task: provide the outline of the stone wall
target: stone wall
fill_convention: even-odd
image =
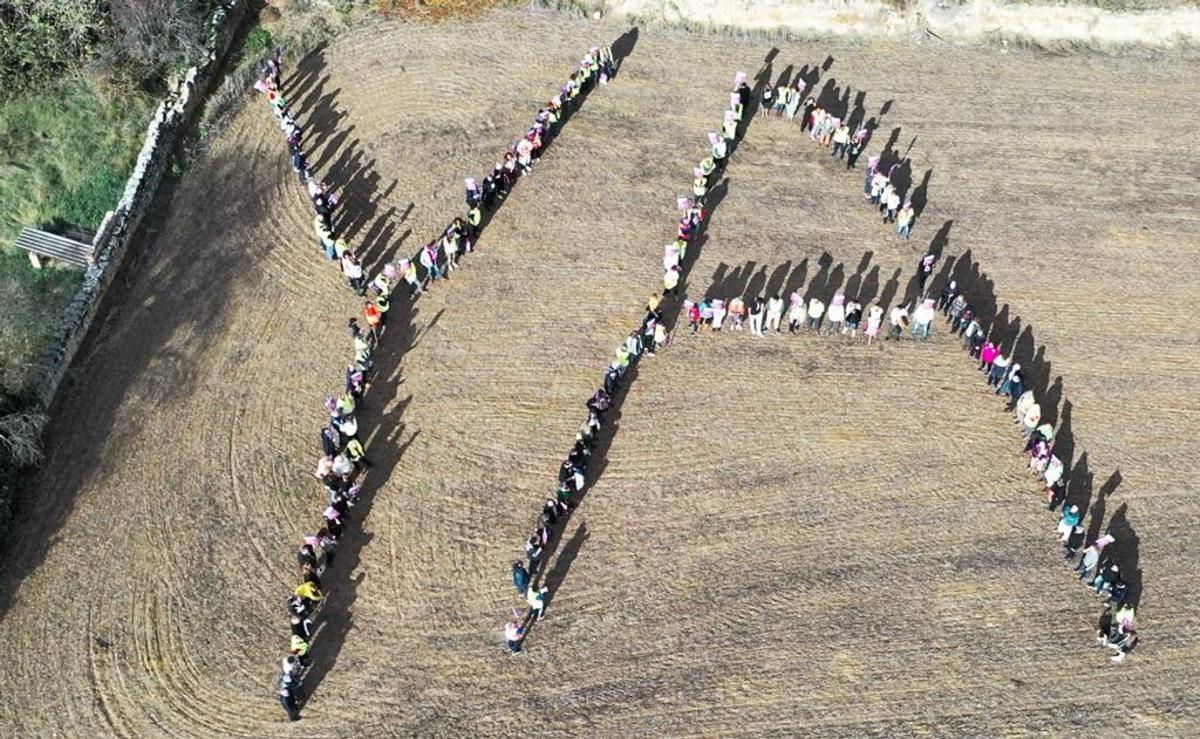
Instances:
[[[158,105],[148,126],[144,143],[122,197],[105,218],[93,240],[94,261],[86,270],[83,283],[62,315],[49,348],[39,364],[33,386],[36,396],[44,409],[51,406],[67,374],[72,362],[120,269],[126,260],[136,232],[156,194],[170,163],[172,155],[190,126],[194,124],[199,108],[219,76],[230,46],[246,14],[247,0],[225,0],[210,18],[206,46],[206,57],[199,66],[191,67],[163,102]]]

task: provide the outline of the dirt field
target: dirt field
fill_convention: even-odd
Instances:
[[[515,600],[507,577],[605,362],[658,279],[662,245],[706,132],[718,123],[734,71],[758,69],[769,43],[642,30],[616,81],[594,92],[498,214],[461,270],[408,311],[397,306],[363,418],[376,471],[333,575],[304,720],[287,726],[269,690],[287,635],[281,600],[294,581],[292,549],[316,521],[323,494],[312,479],[323,395],[336,387],[351,349],[343,325],[358,303],[311,241],[311,218],[270,115],[250,104],[186,175],[53,426],[49,462],[8,560],[0,606],[0,736],[359,736],[672,735],[880,736],[1075,735],[1104,726],[1134,737],[1200,734],[1200,610],[1189,585],[1200,509],[1191,487],[1200,474],[1195,315],[1200,308],[1200,229],[1194,209],[1200,155],[1185,110],[1200,92],[1196,58],[1043,56],[943,46],[780,44],[772,77],[832,61],[818,84],[865,92],[864,113],[881,118],[868,155],[889,141],[912,157],[915,183],[931,168],[927,205],[909,243],[896,240],[861,203],[861,174],[841,171],[786,122],[755,120],[728,168],[726,188],[686,287],[690,294],[789,283],[824,292],[849,283],[872,295],[902,298],[918,257],[941,228],[946,253],[987,273],[976,282],[1033,348],[1074,440],[1073,498],[1093,508],[1097,533],[1114,521],[1141,573],[1140,648],[1120,667],[1091,641],[1099,604],[1064,571],[1049,515],[1026,476],[1009,418],[948,340],[872,347],[812,337],[686,336],[638,370],[601,469],[551,563],[552,604],[518,658],[504,654],[499,623]],[[415,248],[460,209],[462,176],[481,174],[589,46],[628,29],[515,10],[467,24],[369,26],[306,61],[292,81],[318,143],[313,162],[348,201],[352,240],[374,261]]]

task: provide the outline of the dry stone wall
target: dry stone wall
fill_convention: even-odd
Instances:
[[[209,19],[205,59],[197,66],[191,67],[155,111],[149,124],[144,142],[121,199],[107,215],[93,239],[94,261],[87,269],[81,286],[61,317],[50,346],[39,365],[33,387],[40,404],[49,409],[63,383],[73,360],[130,250],[130,245],[161,184],[173,154],[189,126],[195,122],[197,111],[219,77],[224,60],[246,14],[246,0],[226,0]]]

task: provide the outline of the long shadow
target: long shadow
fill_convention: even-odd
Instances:
[[[191,396],[199,386],[195,369],[226,334],[232,298],[259,281],[258,263],[265,250],[221,248],[239,240],[238,225],[261,218],[249,202],[219,202],[207,212],[193,216],[195,230],[203,229],[206,238],[193,242],[159,236],[164,232],[182,232],[176,197],[187,197],[194,205],[198,177],[212,193],[246,177],[245,164],[253,154],[238,147],[235,151],[211,154],[204,166],[179,181],[165,174],[142,221],[126,246],[127,256],[84,338],[51,411],[46,434],[46,466],[21,481],[23,487],[39,493],[16,496],[10,535],[3,544],[5,566],[0,577],[0,616],[10,608],[24,578],[40,565],[73,510],[80,491],[90,486],[94,475],[103,475],[108,461],[121,458],[131,437],[117,426],[124,405],[133,395],[163,411]],[[219,89],[225,66],[214,80],[212,89]],[[137,309],[152,298],[154,310]],[[116,226],[120,232],[129,230],[128,224]]]
[[[1086,514],[1086,536],[1088,542],[1094,541],[1105,527],[1104,520],[1110,499],[1124,480],[1116,468],[1093,498],[1094,464],[1087,451],[1079,451],[1072,424],[1073,404],[1069,399],[1062,376],[1054,376],[1045,345],[1038,341],[1033,326],[1022,321],[1007,304],[999,305],[994,282],[967,251],[946,264],[937,291],[952,280],[971,306],[987,340],[994,343],[1015,362],[1020,363],[1026,379],[1026,387],[1033,390],[1045,422],[1057,423],[1052,453],[1063,462],[1067,506],[1078,505]],[[1108,525],[1108,531],[1117,538],[1108,551],[1119,566],[1128,585],[1132,602],[1139,603],[1142,590],[1139,541],[1128,519],[1127,503],[1122,502]]]
[[[412,397],[395,402],[402,382],[400,367],[404,356],[438,323],[444,311],[438,313],[422,331],[415,328],[417,296],[396,300],[389,314],[369,378],[369,386],[358,415],[360,432],[366,439],[365,452],[372,465],[365,476],[349,518],[362,522],[368,518],[376,493],[392,473],[419,432],[415,430],[401,446],[396,443],[405,429],[402,416]],[[347,525],[338,541],[335,556],[321,577],[327,594],[322,604],[319,630],[313,639],[312,662],[302,675],[302,708],[334,667],[353,624],[351,609],[363,576],[351,577],[361,560],[361,552],[374,536],[360,527]],[[339,232],[351,237],[373,219],[363,239],[363,252],[384,260],[397,250],[408,233],[393,243],[389,238],[395,230],[394,207],[377,217],[378,199],[389,195],[396,182],[378,196],[378,176],[374,170],[374,160],[367,160],[354,142],[343,151],[328,173],[330,184],[343,186],[345,206],[336,224]],[[638,35],[635,27],[618,39],[613,48],[614,67],[630,53]],[[591,88],[585,88],[561,118],[559,129],[581,105]],[[562,561],[559,583],[574,557]],[[545,141],[540,155],[544,155],[553,136]],[[401,217],[401,223],[413,209],[411,203]],[[497,212],[495,207],[485,217],[485,223]],[[477,240],[482,224],[474,233]],[[396,297],[405,292],[398,288]]]
[[[557,557],[553,566],[545,576],[542,584],[547,590],[544,601],[545,609],[548,614],[553,603],[554,598],[562,584],[565,580],[571,566],[577,557],[583,545],[590,536],[586,522],[582,522]],[[528,614],[522,623],[525,629],[525,638],[528,638],[536,622]]]
[[[704,202],[705,218],[700,222],[680,264],[680,279],[675,297],[664,294],[660,307],[662,324],[669,333],[674,333],[682,310],[683,297],[689,293],[691,271],[708,240],[707,231],[714,215],[727,195],[730,179],[724,175],[724,169],[743,138],[750,123],[754,121],[763,89],[770,84],[772,75],[771,63],[779,51],[773,47],[767,54],[762,67],[755,78],[755,83],[744,106],[743,117],[729,148],[730,154],[720,168],[714,170],[711,180],[721,179],[716,186],[711,188]],[[611,405],[604,415],[602,428],[597,432],[585,476],[585,483],[571,501],[571,513],[556,523],[532,577],[535,584],[543,577],[549,578],[546,567],[559,547],[566,522],[579,508],[602,476],[608,464],[608,455],[615,437],[619,430],[625,401],[638,376],[641,356],[633,358],[614,392]]]
[[[312,662],[302,677],[304,706],[335,665],[349,633],[353,627],[352,607],[364,575],[352,576],[360,564],[362,551],[375,536],[361,526],[368,518],[378,491],[391,475],[421,430],[414,430],[402,444],[396,443],[406,429],[402,417],[413,396],[394,403],[402,381],[400,367],[403,357],[418,344],[421,337],[434,328],[444,311],[439,312],[424,329],[417,330],[415,322],[418,313],[414,301],[407,303],[398,314],[391,316],[383,337],[394,340],[400,334],[401,343],[390,350],[377,352],[370,385],[358,414],[361,432],[366,439],[365,450],[372,466],[362,480],[362,487],[348,517],[359,525],[347,524],[338,542],[334,560],[322,574],[322,585],[326,595],[320,611],[320,626],[313,639]]]

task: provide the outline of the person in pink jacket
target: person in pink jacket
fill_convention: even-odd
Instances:
[[[995,344],[989,341],[985,343],[981,351],[980,358],[980,364],[978,368],[980,371],[989,372],[992,364],[998,355],[999,351]]]

